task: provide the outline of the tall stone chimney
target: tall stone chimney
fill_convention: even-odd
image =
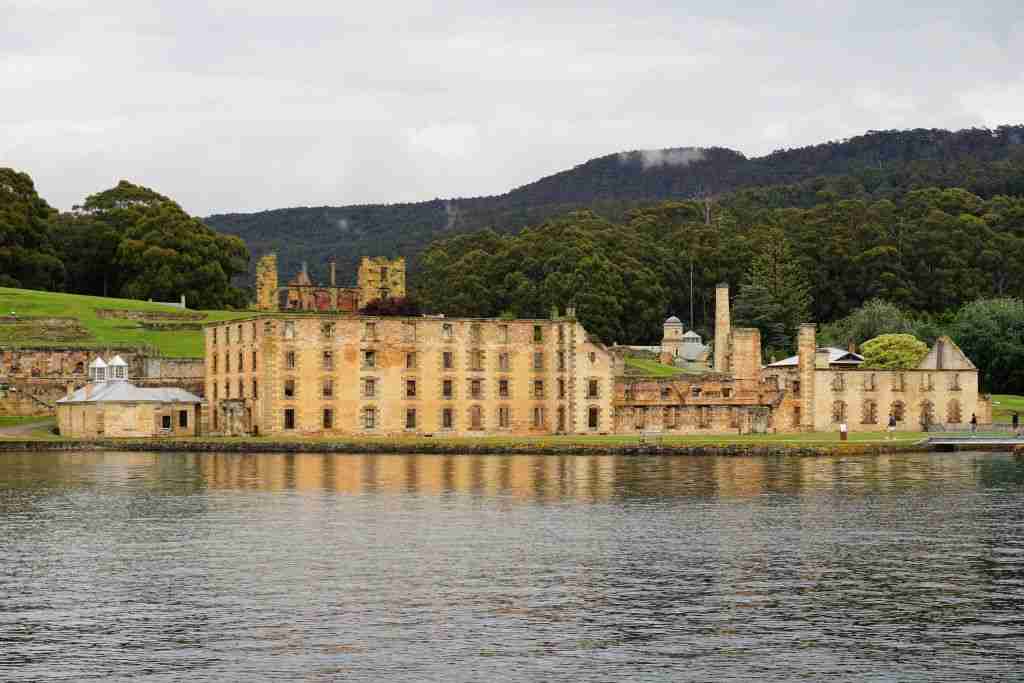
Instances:
[[[336,258],[332,255],[328,260],[330,271],[330,285],[332,288],[336,287]]]
[[[717,284],[716,291],[715,325],[714,360],[714,370],[721,373],[728,372],[728,364],[731,329],[731,322],[729,298],[729,286],[725,283]]]
[[[798,339],[798,369],[800,385],[800,426],[803,431],[813,431],[815,424],[815,372],[817,360],[816,325],[812,323],[804,323],[799,326]]]
[[[278,306],[277,292],[278,288],[277,258],[275,253],[265,254],[258,262],[256,269],[256,294],[257,298],[256,305],[257,310],[266,311],[276,311]]]

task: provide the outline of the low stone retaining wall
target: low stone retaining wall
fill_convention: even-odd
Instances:
[[[144,321],[203,320],[207,319],[207,314],[198,312],[171,310],[167,311],[120,309],[95,309],[96,317],[103,319],[121,319],[139,321]]]
[[[553,444],[549,445],[514,444],[510,445],[489,444],[416,443],[361,441],[344,442],[294,441],[215,441],[160,439],[144,440],[131,439],[72,440],[18,440],[0,441],[0,451],[136,451],[234,453],[332,453],[355,454],[437,454],[460,455],[510,454],[559,455],[640,455],[743,457],[815,457],[839,455],[877,455],[900,452],[920,451],[923,447],[910,444],[870,445],[842,447],[792,447],[777,445],[750,445],[744,444],[713,446],[703,445],[686,446]]]

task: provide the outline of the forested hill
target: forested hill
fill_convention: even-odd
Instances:
[[[325,279],[327,256],[336,255],[343,272],[353,273],[360,255],[403,255],[414,259],[430,242],[447,234],[489,227],[508,233],[573,209],[586,208],[615,221],[637,206],[663,200],[721,196],[746,188],[758,188],[757,202],[777,206],[811,206],[824,191],[840,196],[882,200],[919,187],[962,187],[984,198],[999,194],[1024,194],[1024,125],[993,129],[874,131],[842,141],[779,151],[753,159],[726,148],[686,148],[625,152],[601,157],[498,196],[444,200],[404,204],[290,208],[247,214],[223,214],[206,217],[205,222],[218,231],[240,235],[255,256],[273,250],[278,252],[284,273],[293,272],[302,260],[308,261],[315,278]]]

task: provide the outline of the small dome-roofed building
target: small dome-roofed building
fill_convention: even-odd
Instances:
[[[128,364],[118,355],[108,363],[99,357],[89,364],[90,382],[83,387],[72,391],[56,402],[57,423],[61,435],[74,438],[130,437],[176,437],[197,435],[201,406],[203,399],[183,389],[170,387],[150,388],[138,387],[128,381],[127,372]]]
[[[708,346],[703,344],[701,336],[692,330],[684,333],[681,349],[680,357],[689,362],[701,362],[706,360],[710,350]]]
[[[679,318],[673,315],[665,320],[663,324],[663,335],[661,343],[660,354],[663,359],[679,357],[679,353],[683,340],[683,325]]]
[[[665,320],[663,327],[663,335],[660,352],[662,362],[676,363],[680,361],[695,362],[701,362],[707,358],[708,347],[702,344],[701,337],[692,330],[684,333],[682,321],[674,315]]]

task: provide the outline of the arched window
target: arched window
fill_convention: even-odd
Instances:
[[[878,420],[877,411],[877,402],[871,399],[865,399],[862,405],[862,424],[877,424]]]
[[[896,401],[892,403],[891,412],[895,418],[897,422],[903,422],[905,418],[905,407],[903,401]]]
[[[833,377],[832,382],[832,391],[845,391],[845,379],[844,375],[840,373],[836,373]]]
[[[949,401],[947,408],[947,415],[946,419],[947,423],[960,423],[962,420],[961,407],[959,401],[954,399]]]
[[[597,430],[599,427],[599,408],[594,406],[590,406],[588,410],[588,428],[592,430]]]
[[[832,408],[832,421],[835,423],[845,422],[846,420],[847,409],[845,401],[834,401]]]
[[[923,429],[927,431],[929,426],[935,423],[934,408],[934,404],[928,400],[924,400],[920,405],[920,423]]]

